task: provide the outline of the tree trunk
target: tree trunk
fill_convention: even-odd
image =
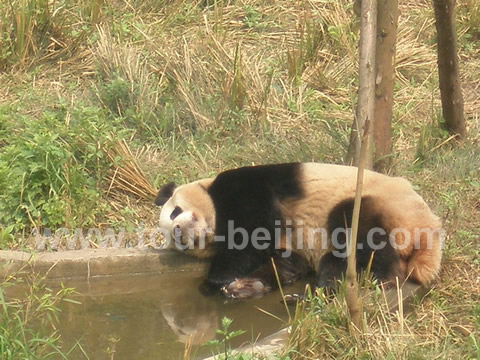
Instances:
[[[362,131],[367,120],[371,123],[369,127],[370,134],[367,138],[367,153],[366,168],[373,169],[373,158],[372,135],[374,120],[375,92],[375,55],[376,33],[376,0],[362,0],[361,5],[361,23],[359,53],[359,87],[358,100],[354,122],[350,139],[350,147],[347,156],[348,162],[354,165],[358,165],[360,156],[361,140],[363,136]]]
[[[464,106],[459,75],[459,70],[457,54],[455,23],[455,12],[454,10],[455,0],[433,0],[436,21],[437,37],[438,67],[443,116],[445,120],[447,130],[452,134],[456,134],[459,138],[463,138],[466,134],[464,116]]]
[[[376,53],[375,108],[373,136],[374,152],[374,169],[381,172],[386,172],[391,162],[391,134],[392,136],[391,122],[393,110],[393,89],[395,73],[394,68],[398,18],[398,0],[377,0],[377,26]]]

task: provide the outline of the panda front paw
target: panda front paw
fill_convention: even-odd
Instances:
[[[271,287],[263,283],[260,279],[252,278],[245,278],[241,279],[237,279],[226,285],[221,288],[222,293],[228,298],[233,299],[244,299],[254,297],[260,297],[267,293],[271,290]]]
[[[284,299],[283,299],[288,306],[295,306],[300,302],[304,301],[304,296],[296,293],[292,294],[285,294]]]

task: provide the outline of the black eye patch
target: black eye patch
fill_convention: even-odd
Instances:
[[[179,215],[183,212],[182,208],[181,208],[178,206],[176,206],[172,212],[170,216],[170,219],[173,220]]]

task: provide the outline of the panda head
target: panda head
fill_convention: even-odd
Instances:
[[[163,186],[159,191],[155,200],[155,204],[159,206],[163,206],[160,214],[159,225],[166,238],[168,246],[194,256],[204,258],[213,256],[214,252],[215,211],[213,202],[207,190],[213,179],[204,179],[176,187],[173,182]]]

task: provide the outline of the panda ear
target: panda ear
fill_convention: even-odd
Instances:
[[[157,194],[157,195],[154,201],[155,205],[160,206],[164,205],[173,194],[174,191],[176,187],[176,183],[172,182],[161,187]]]

